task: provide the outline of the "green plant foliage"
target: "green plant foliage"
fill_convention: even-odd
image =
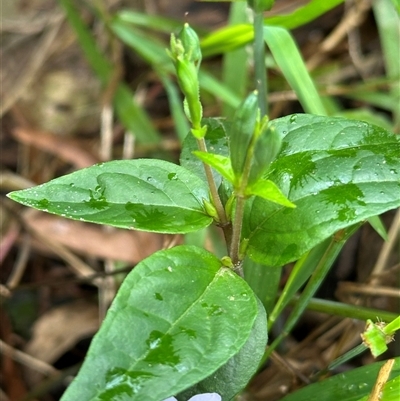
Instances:
[[[207,126],[207,133],[205,139],[208,151],[211,153],[227,157],[229,156],[229,143],[228,134],[230,127],[230,123],[223,121],[225,120],[214,118],[207,118],[202,120],[202,125]],[[180,156],[180,164],[187,169],[199,176],[206,183],[207,181],[203,165],[199,158],[194,155],[193,152],[198,150],[196,140],[192,135],[188,135],[185,139]],[[221,175],[215,171],[213,175],[215,181],[218,186],[221,184]]]
[[[206,214],[203,205],[203,199],[208,199],[208,189],[204,182],[194,174],[179,166],[165,161],[157,160],[140,159],[105,162],[56,179],[37,187],[11,193],[9,197],[16,201],[34,208],[73,219],[125,228],[167,233],[183,233],[195,231],[209,225],[213,219]]]
[[[259,312],[256,299],[247,283],[229,269],[221,266],[220,261],[211,253],[193,246],[182,246],[158,252],[141,262],[125,279],[98,333],[93,340],[87,357],[78,376],[62,397],[62,401],[104,401],[108,400],[137,401],[159,401],[183,390],[208,376],[219,368],[241,349],[249,337]],[[251,366],[254,372],[258,361],[254,360]]]
[[[243,389],[255,373],[264,351],[267,341],[267,326],[265,310],[261,302],[258,299],[258,314],[249,338],[239,352],[231,358],[220,368],[210,376],[184,392],[178,396],[178,400],[184,401],[188,400],[191,396],[198,394],[212,392],[218,393],[224,401],[229,401]]]
[[[360,401],[370,394],[377,378],[378,373],[384,362],[378,362],[337,375],[317,383],[312,384],[281,399],[281,401],[319,401],[323,398],[323,401]],[[384,388],[381,401],[394,401],[398,399],[398,393],[400,374],[400,358],[395,358],[395,363],[392,369],[389,380],[386,384]]]
[[[280,266],[296,259],[326,238],[343,228],[399,206],[400,176],[400,142],[398,137],[380,128],[366,123],[342,119],[308,115],[294,115],[271,121],[284,137],[282,150],[271,166],[266,177],[275,183],[296,207],[293,209],[281,207],[257,197],[250,199],[246,206],[243,237],[248,239],[248,255],[256,261],[270,265]]]
[[[264,38],[276,62],[289,84],[295,92],[305,112],[322,115],[326,115],[327,113],[315,86],[315,85],[308,72],[302,57],[293,38],[288,30],[280,27],[268,26],[264,26]]]

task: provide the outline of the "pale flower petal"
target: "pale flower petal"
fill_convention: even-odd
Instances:
[[[192,397],[187,401],[221,401],[221,397],[219,394],[215,393],[205,393],[203,394],[199,394]]]

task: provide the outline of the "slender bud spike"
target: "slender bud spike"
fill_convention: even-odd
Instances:
[[[257,92],[253,92],[244,100],[235,113],[230,135],[230,154],[232,166],[235,175],[239,177],[242,174],[248,151],[249,146],[255,130],[257,119],[259,114]]]
[[[261,131],[254,148],[253,158],[248,181],[249,185],[256,182],[264,174],[271,163],[276,157],[280,150],[282,141],[281,135],[278,132],[275,127],[270,125],[266,122],[261,129]]]
[[[216,221],[219,222],[219,219],[217,211],[215,207],[211,202],[206,199],[203,199],[203,205],[207,214],[211,217]]]
[[[199,37],[195,31],[190,27],[188,23],[185,23],[183,27],[178,36],[184,49],[185,54],[184,57],[187,60],[196,64],[196,65],[201,62],[202,56]]]
[[[271,9],[275,2],[275,0],[248,0],[248,4],[254,11],[258,13],[259,12],[267,11]]]

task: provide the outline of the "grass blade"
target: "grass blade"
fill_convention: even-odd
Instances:
[[[289,84],[295,92],[306,113],[321,115],[327,115],[326,111],[312,79],[308,72],[301,55],[291,35],[286,29],[280,27],[264,26],[264,38],[276,62]]]
[[[247,60],[247,54],[246,49],[243,47],[232,51],[224,53],[222,65],[222,81],[226,87],[236,94],[240,98],[244,98],[248,79]],[[229,19],[229,25],[232,25],[249,22],[246,14],[247,4],[244,2],[238,2],[233,4],[232,2]],[[236,108],[230,105],[225,103],[223,109],[223,115],[227,117],[232,116]]]

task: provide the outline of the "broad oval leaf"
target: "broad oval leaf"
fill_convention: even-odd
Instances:
[[[298,114],[271,121],[284,138],[281,152],[271,166],[266,178],[276,183],[289,200],[297,206],[293,209],[286,208],[256,197],[247,202],[243,230],[243,237],[248,239],[248,255],[255,261],[269,265],[280,266],[296,259],[322,241],[341,229],[394,208],[400,206],[400,139],[384,129],[362,122],[338,118]]]
[[[264,353],[268,337],[266,313],[261,301],[257,299],[258,303],[258,313],[250,335],[243,347],[221,367],[215,372],[204,380],[178,395],[178,401],[186,401],[192,396],[203,393],[216,393],[220,395],[224,401],[231,401],[240,391],[244,389],[258,369],[262,357]]]
[[[208,251],[192,246],[180,246],[172,249],[157,252],[137,265],[124,281],[98,333],[93,340],[86,359],[78,375],[62,397],[62,401],[106,401],[110,400],[127,401],[159,401],[178,393],[203,379],[216,370],[240,350],[249,336],[258,312],[256,299],[246,282],[229,269],[221,266],[220,261]]]
[[[138,159],[136,160],[123,160],[100,163],[90,167],[56,179],[42,185],[24,190],[13,192],[7,195],[12,199],[25,205],[44,211],[73,219],[125,228],[164,233],[185,233],[198,230],[211,224],[212,218],[207,215],[203,207],[203,199],[209,199],[207,186],[201,179],[181,166],[161,160]]]

